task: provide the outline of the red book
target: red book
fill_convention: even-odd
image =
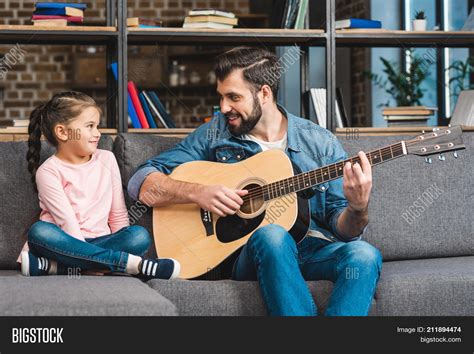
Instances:
[[[52,15],[51,15],[32,15],[32,20],[40,20],[59,19],[64,19],[68,21],[69,22],[73,22],[82,23],[84,18],[83,17],[75,16]]]
[[[132,101],[142,128],[149,128],[149,125],[139,99],[138,93],[136,88],[133,82],[129,80],[127,87]]]

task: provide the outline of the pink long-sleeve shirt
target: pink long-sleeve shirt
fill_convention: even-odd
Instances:
[[[39,202],[41,210],[40,220],[56,224],[65,232],[78,239],[93,238],[113,233],[129,225],[129,220],[123,193],[121,175],[115,157],[111,151],[97,149],[88,162],[81,164],[71,164],[63,161],[53,155],[46,160],[39,168],[36,174]],[[27,245],[23,248],[27,250]]]

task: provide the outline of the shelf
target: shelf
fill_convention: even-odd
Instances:
[[[442,127],[426,126],[413,126],[409,127],[393,127],[389,128],[377,127],[356,127],[340,128],[336,128],[336,135],[342,138],[342,137],[347,136],[351,139],[356,139],[355,137],[360,135],[365,136],[378,136],[382,135],[386,136],[397,135],[417,135],[422,134],[423,131],[428,132],[433,130],[433,128],[446,128],[446,126]],[[467,126],[463,125],[462,128],[463,132],[474,132],[474,126]]]
[[[151,89],[162,92],[170,92],[177,91],[182,92],[211,91],[215,92],[216,88],[216,84],[194,84],[175,86],[166,86],[162,84],[159,85],[161,86],[156,85],[153,87],[149,89]],[[143,85],[139,85],[139,87],[143,87]]]
[[[77,44],[106,43],[111,41],[117,37],[117,31],[115,27],[97,26],[75,26],[49,27],[26,25],[0,25],[0,42],[3,44],[55,44]]]
[[[173,128],[165,129],[161,128],[153,129],[152,128],[148,129],[143,129],[129,128],[127,133],[144,134],[151,134],[167,136],[174,137],[178,137],[183,138],[194,131],[196,129],[190,128]]]
[[[28,127],[1,127],[0,130],[0,134],[28,134]],[[102,135],[103,134],[117,134],[117,129],[109,128],[98,128]]]
[[[453,32],[441,31],[425,31],[421,32],[394,30],[396,31],[384,30],[354,30],[340,30],[336,31],[336,46],[357,47],[448,47],[465,47],[474,46],[474,33],[470,32],[452,31]]]
[[[154,43],[165,44],[172,44],[191,45],[225,43],[225,45],[248,44],[289,45],[325,45],[326,35],[323,30],[300,30],[278,29],[243,29],[239,28],[222,30],[208,29],[204,29],[166,28],[128,28],[128,43],[132,45],[135,44],[150,44]]]

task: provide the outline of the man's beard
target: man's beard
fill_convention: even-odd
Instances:
[[[238,136],[247,134],[254,128],[261,118],[262,114],[262,111],[257,95],[253,93],[253,108],[251,113],[245,121],[242,116],[236,112],[232,111],[232,112],[226,114],[226,117],[236,115],[240,115],[240,125],[233,127],[229,125],[229,130],[233,135]]]

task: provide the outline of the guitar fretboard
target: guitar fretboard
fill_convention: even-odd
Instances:
[[[338,178],[343,176],[343,171],[345,163],[349,162],[353,163],[361,163],[359,156],[355,156],[345,160],[310,171],[298,174],[292,177],[268,184],[260,187],[264,198],[266,201],[284,196],[290,193],[301,191],[315,186]],[[372,166],[391,160],[404,155],[403,142],[399,142],[392,145],[366,153],[367,158]]]

